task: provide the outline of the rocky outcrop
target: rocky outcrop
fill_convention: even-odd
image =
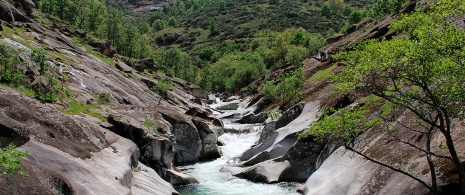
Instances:
[[[268,118],[267,114],[265,113],[253,114],[255,113],[251,113],[244,116],[240,119],[236,121],[236,122],[244,124],[258,123],[262,123],[266,121]]]
[[[297,190],[302,194],[374,194],[374,193],[399,195],[404,194],[413,194],[417,195],[424,194],[429,194],[427,189],[414,180],[394,172],[387,168],[370,162],[358,155],[341,147],[335,151],[311,177],[307,181],[304,186]],[[347,178],[356,178],[357,183],[353,180]]]
[[[162,179],[150,168],[142,164],[138,164],[140,165],[132,172],[132,177],[133,177],[131,185],[131,190],[132,194],[142,195],[165,194],[169,195],[170,194],[174,195],[178,194],[174,188],[170,185],[166,185],[166,181]]]
[[[148,172],[135,179],[131,173],[133,169],[141,166],[138,161],[139,151],[136,145],[132,142],[94,124],[89,123],[79,118],[67,116],[50,107],[6,87],[0,87],[0,114],[3,118],[0,122],[3,131],[10,133],[0,135],[5,143],[14,142],[19,145],[19,149],[27,151],[28,155],[23,161],[22,168],[31,176],[24,180],[17,178],[8,178],[9,183],[15,188],[3,188],[1,193],[12,194],[56,194],[112,194],[131,193],[132,187],[130,183],[144,180],[147,184],[171,193],[177,193],[169,183],[162,181],[154,171],[149,168],[145,168]],[[9,176],[1,175],[0,180],[5,181]]]
[[[134,111],[120,111],[117,113],[113,113],[108,120],[114,126],[109,129],[117,134],[134,141],[139,147],[141,154],[140,160],[154,169],[159,175],[163,176],[166,170],[172,168],[171,165],[174,155],[174,150],[175,140],[173,136],[157,133],[158,129],[153,129],[153,127],[141,125],[145,121],[154,121],[155,116],[151,116],[151,113],[144,113],[140,111],[132,110]],[[160,130],[166,125],[157,120],[156,124],[159,124]]]
[[[166,173],[166,180],[175,186],[179,186],[193,184],[197,184],[199,183],[198,180],[192,177],[182,173],[171,170],[168,170]]]
[[[104,40],[92,39],[89,41],[89,45],[96,48],[97,51],[106,56],[110,58],[113,58],[116,53],[116,49],[115,48],[110,45],[112,45],[112,41],[110,40]]]
[[[271,183],[281,181],[302,181],[309,177],[315,170],[315,165],[319,159],[328,156],[320,155],[324,152],[324,144],[297,139],[297,133],[306,130],[311,122],[315,121],[319,108],[319,101],[307,103],[307,104],[295,107],[284,114],[282,119],[274,124],[274,127],[284,125],[269,135],[263,142],[240,155],[228,161],[228,166],[223,167],[222,171],[229,172],[234,175],[252,180]],[[266,167],[275,167],[274,171]],[[292,120],[292,116],[297,117]],[[305,152],[303,152],[302,148],[305,148]]]
[[[144,72],[142,71],[147,70],[151,72],[157,72],[159,68],[155,64],[154,60],[151,58],[147,58],[145,59],[141,59],[138,63],[136,67],[137,70],[141,72]]]

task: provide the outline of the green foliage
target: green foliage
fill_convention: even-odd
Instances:
[[[158,125],[154,122],[156,121],[152,120],[146,119],[142,124],[142,126],[149,128],[151,128],[154,132],[158,132]]]
[[[219,31],[218,26],[215,20],[211,20],[209,28],[210,34],[210,36],[216,36],[220,34],[220,29]]]
[[[281,116],[282,115],[282,111],[278,109],[279,110],[270,111],[272,112],[267,113],[267,116],[273,120],[274,122],[274,120],[278,120]]]
[[[99,106],[96,104],[87,103],[83,103],[79,101],[72,98],[68,98],[67,102],[69,106],[68,109],[64,110],[59,110],[63,113],[70,115],[81,115],[83,114],[91,116],[99,119],[103,121],[107,120],[105,116],[98,112]],[[101,98],[98,102],[99,103],[104,101]],[[106,93],[101,93],[104,94]]]
[[[35,62],[38,66],[39,64],[39,73],[42,75],[44,75],[47,70],[48,72],[48,70],[50,66],[49,62],[46,59],[46,54],[44,50],[32,50],[31,53],[31,60]]]
[[[339,142],[343,145],[347,146],[351,146],[352,140],[375,124],[367,121],[366,114],[368,111],[362,108],[358,108],[350,109],[347,108],[338,110],[332,109],[325,112],[321,115],[319,120],[311,124],[309,129],[304,133],[299,134],[299,138],[312,137],[319,141],[328,140]]]
[[[43,101],[46,102],[54,102],[59,99],[63,96],[67,96],[69,93],[68,89],[61,86],[58,79],[57,79],[55,75],[51,74],[45,76],[45,85],[39,84],[38,84],[32,88],[35,92],[38,99]]]
[[[68,89],[62,86],[59,81],[53,73],[48,72],[50,64],[46,59],[46,54],[44,50],[31,50],[31,57],[32,61],[36,63],[39,67],[39,72],[41,76],[37,77],[38,82],[32,87],[35,93],[37,98],[45,102],[54,102],[62,96],[67,96],[69,93]]]
[[[461,16],[465,13],[465,6],[462,1],[440,0],[439,2],[428,7],[428,11],[404,15],[398,20],[392,23],[390,27],[410,39],[402,38],[394,38],[390,40],[371,40],[360,44],[351,51],[338,54],[334,59],[343,60],[344,68],[334,79],[337,83],[336,87],[342,92],[346,93],[355,89],[367,91],[385,99],[395,105],[408,110],[412,113],[421,121],[429,125],[434,130],[441,133],[446,142],[451,161],[454,163],[460,187],[465,191],[465,172],[455,148],[452,126],[452,119],[464,120],[465,116],[465,70],[463,66],[465,61],[465,32],[461,27],[456,25],[456,17]]]
[[[19,83],[25,74],[20,70],[16,67],[20,64],[19,58],[15,51],[10,46],[5,43],[0,43],[0,82],[7,83]]]
[[[308,51],[306,48],[299,46],[293,46],[295,47],[291,47],[288,51],[285,58],[288,63],[289,61],[292,65],[300,67],[301,65],[301,61],[302,61],[307,57]]]
[[[12,144],[10,144],[4,148],[0,148],[0,173],[11,175],[15,173],[20,173],[23,177],[27,177],[27,173],[22,170],[20,166],[23,158],[27,156],[28,153],[24,151],[18,149]]]
[[[283,74],[280,76],[279,83],[277,87],[277,94],[279,94],[279,96],[280,100],[284,102],[289,101],[296,101],[300,98],[301,94],[300,90],[303,86],[305,82],[304,77],[304,72],[303,68],[299,68],[299,69],[293,71],[289,73]]]
[[[232,90],[239,89],[246,86],[253,81],[265,75],[267,71],[264,63],[264,59],[257,52],[250,54],[242,53],[237,53],[227,55],[220,59],[218,61],[211,65],[211,75],[215,75],[211,79],[212,87],[217,90],[222,90],[227,89]]]
[[[344,0],[328,0],[327,3],[333,14],[343,14],[344,8],[345,7]]]
[[[265,81],[262,85],[262,88],[261,93],[263,96],[265,101],[269,102],[273,102],[277,97],[277,87],[274,85],[269,81]]]
[[[371,10],[371,16],[375,18],[379,19],[389,14],[391,14],[400,11],[405,5],[405,4],[410,1],[404,0],[378,0]]]
[[[155,20],[152,24],[152,27],[154,31],[159,31],[165,29],[168,25],[168,24],[165,20],[159,19]]]
[[[349,24],[354,24],[358,23],[364,19],[365,17],[364,11],[356,10],[354,10],[349,16],[348,18]]]
[[[328,4],[327,5],[326,3],[322,5],[320,14],[322,15],[320,16],[329,17],[330,17],[332,13],[331,14],[331,9]]]
[[[349,5],[345,5],[344,7],[343,14],[345,16],[349,16],[352,12],[352,10],[350,6]]]

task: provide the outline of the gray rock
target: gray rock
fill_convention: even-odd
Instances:
[[[138,182],[131,173],[134,168],[142,166],[138,161],[139,151],[136,145],[129,140],[121,137],[95,124],[89,123],[82,119],[65,115],[50,107],[8,88],[0,86],[0,113],[3,117],[0,124],[8,132],[15,132],[20,137],[30,136],[28,141],[19,144],[19,148],[29,153],[23,163],[24,170],[30,174],[32,178],[23,180],[11,180],[13,188],[3,188],[1,193],[10,194],[37,194],[39,189],[41,194],[53,194],[57,193],[66,194],[132,194],[132,181]],[[153,188],[166,189],[172,193],[177,193],[164,182],[148,182]],[[153,170],[146,176],[154,178],[158,177]],[[0,175],[0,181],[5,181],[5,175]]]
[[[172,195],[179,194],[172,186],[172,185],[164,180],[154,171],[150,168],[142,164],[138,164],[140,165],[134,170],[132,172],[133,177],[131,185],[131,190],[132,194],[143,195],[164,194],[168,194]]]
[[[267,114],[262,112],[262,113],[256,115],[252,113],[248,114],[244,116],[240,119],[236,121],[236,122],[244,124],[255,123],[262,123],[266,121],[268,117]]]
[[[329,157],[317,171],[312,174],[305,184],[305,185],[297,190],[302,194],[373,194],[377,193],[382,194],[391,194],[395,195],[408,194],[428,194],[427,189],[422,186],[418,182],[379,165],[370,162],[356,154],[341,147],[340,147]]]
[[[166,173],[166,180],[170,183],[175,186],[179,186],[193,184],[197,184],[199,183],[198,180],[193,177],[190,176],[173,170],[167,170]]]
[[[287,161],[280,162],[276,162],[272,160],[271,160],[257,164],[246,170],[236,175],[236,176],[246,178],[252,181],[268,183],[274,183],[280,181],[281,176],[282,178],[282,173],[291,166],[289,162]]]
[[[122,62],[118,60],[115,65],[115,66],[117,69],[126,73],[131,73],[133,69],[131,68],[123,62]]]

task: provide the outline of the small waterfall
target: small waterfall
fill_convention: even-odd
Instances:
[[[208,195],[245,195],[249,194],[258,195],[274,195],[299,194],[294,191],[299,187],[291,183],[266,184],[260,183],[256,183],[243,179],[238,178],[228,173],[219,172],[222,167],[227,165],[228,160],[239,155],[254,145],[258,141],[263,125],[249,124],[237,124],[226,122],[225,127],[235,132],[226,132],[218,138],[225,146],[220,146],[223,156],[213,161],[197,163],[193,165],[182,167],[181,168],[186,170],[185,173],[198,179],[200,184],[190,186],[186,186],[176,189],[183,195],[197,194]]]

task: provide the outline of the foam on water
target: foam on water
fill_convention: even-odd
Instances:
[[[199,179],[200,184],[193,186],[186,186],[177,190],[182,194],[198,194],[215,195],[219,194],[230,195],[241,195],[245,194],[262,195],[270,195],[274,194],[278,195],[289,194],[299,194],[295,192],[298,186],[289,183],[271,184],[256,183],[243,179],[238,178],[233,176],[228,173],[223,173],[219,171],[226,164],[229,159],[242,153],[256,143],[259,137],[259,131],[242,134],[236,134],[226,133],[221,136],[221,138],[225,145],[220,147],[223,154],[223,156],[213,161],[207,162],[197,163],[193,165],[182,167],[188,169],[185,173]]]

